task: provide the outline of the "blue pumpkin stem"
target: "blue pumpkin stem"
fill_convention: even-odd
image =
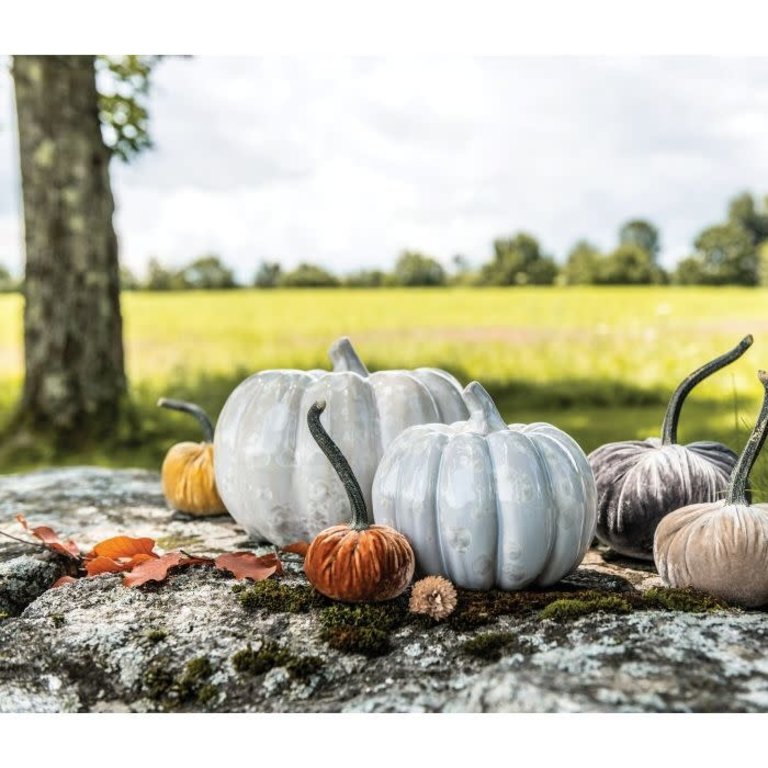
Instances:
[[[745,505],[749,504],[746,493],[746,489],[749,475],[768,435],[768,372],[762,370],[758,372],[758,377],[765,389],[764,400],[754,428],[733,470],[725,502],[728,505],[738,504]]]
[[[676,444],[677,440],[677,430],[680,413],[684,401],[689,393],[696,385],[716,372],[741,357],[753,343],[753,335],[747,335],[734,348],[704,365],[692,373],[682,381],[673,394],[668,404],[662,428],[662,445]]]
[[[320,416],[326,407],[326,401],[318,401],[312,405],[307,414],[307,422],[310,433],[333,467],[343,484],[351,505],[353,515],[350,527],[356,530],[366,530],[369,526],[367,508],[360,486],[346,458],[320,422]]]

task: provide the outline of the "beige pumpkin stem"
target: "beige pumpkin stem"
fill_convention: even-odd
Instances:
[[[746,496],[746,489],[749,475],[768,435],[768,372],[762,370],[758,372],[758,377],[765,389],[764,399],[754,428],[733,470],[726,498],[726,505],[748,505],[748,500]]]
[[[204,410],[199,406],[193,403],[167,398],[160,398],[157,403],[157,406],[186,413],[195,417],[202,427],[205,442],[209,443],[213,442],[214,436],[214,428],[210,419]]]
[[[684,379],[677,388],[670,399],[666,411],[662,428],[662,445],[676,444],[677,440],[677,430],[680,413],[684,401],[693,388],[705,379],[742,356],[753,343],[753,335],[746,335],[737,346],[702,366]]]
[[[353,514],[350,528],[357,530],[364,530],[369,528],[368,515],[364,498],[358,482],[346,458],[320,422],[320,416],[326,407],[326,401],[317,401],[309,410],[307,417],[308,426],[310,433],[320,448],[326,456],[339,477],[349,498]]]

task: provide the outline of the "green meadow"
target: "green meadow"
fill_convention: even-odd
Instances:
[[[326,349],[336,337],[347,334],[370,369],[436,366],[451,371],[464,383],[477,378],[491,391],[508,421],[549,421],[571,433],[587,452],[606,441],[657,435],[667,399],[678,382],[697,366],[735,345],[747,332],[755,335],[755,344],[742,359],[701,385],[688,400],[680,425],[680,440],[718,439],[740,450],[757,410],[762,391],[754,373],[768,366],[768,289],[653,287],[517,287],[507,288],[241,290],[216,292],[124,293],[123,299],[127,363],[133,399],[142,422],[134,434],[120,435],[116,447],[52,456],[43,445],[5,460],[0,471],[7,472],[42,464],[95,462],[108,465],[158,467],[167,446],[180,439],[197,439],[196,423],[154,407],[158,395],[195,399],[215,416],[230,392],[246,375],[265,368],[328,368]],[[0,298],[0,418],[7,418],[19,393],[23,373],[22,298],[3,294]]]

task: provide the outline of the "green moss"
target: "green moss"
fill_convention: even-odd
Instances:
[[[336,603],[324,609],[320,615],[321,637],[332,648],[347,653],[357,653],[371,657],[384,655],[391,650],[390,632],[414,620],[415,616],[409,613],[407,597],[403,596],[394,600],[382,603],[364,604],[346,604]]]
[[[320,671],[323,666],[322,660],[313,656],[298,656],[276,643],[269,641],[264,641],[259,651],[254,651],[250,644],[233,655],[232,662],[235,669],[241,674],[258,675],[263,674],[276,667],[285,667],[289,674],[300,679],[307,679],[312,675]]]
[[[483,592],[477,592],[466,590],[458,590],[458,607],[447,620],[448,625],[456,631],[470,631],[493,622],[501,615],[528,616],[533,615],[553,601],[578,594],[593,594],[589,591],[580,592],[528,590],[509,592],[494,590]]]
[[[324,665],[323,661],[319,657],[313,656],[296,656],[286,666],[287,671],[293,676],[301,680],[307,680],[312,676],[319,673],[322,669]]]
[[[50,617],[52,621],[55,628],[61,628],[65,623],[65,615],[56,613],[58,614],[52,614]]]
[[[209,707],[217,701],[219,696],[219,691],[213,684],[206,684],[201,687],[197,693],[197,700],[203,707]]]
[[[614,594],[607,594],[586,599],[580,598],[568,598],[555,600],[545,607],[539,614],[539,619],[544,620],[567,621],[585,615],[602,611],[610,613],[622,614],[632,612],[632,607],[628,601]]]
[[[277,580],[267,579],[251,586],[237,591],[238,599],[243,607],[249,611],[265,610],[271,612],[303,613],[326,604],[326,600],[310,586],[301,585],[295,586],[289,586]]]
[[[191,682],[197,682],[209,678],[213,673],[213,668],[210,661],[207,657],[199,657],[188,662],[185,669],[184,679]]]
[[[178,677],[171,672],[165,663],[158,661],[147,669],[142,678],[142,682],[148,696],[162,705],[165,709],[173,709],[179,703],[193,703],[206,707],[211,705],[218,697],[218,689],[207,681],[214,674],[214,669],[209,659],[204,656],[191,660],[187,663],[182,674]]]
[[[394,600],[377,603],[361,603],[355,604],[335,603],[325,608],[320,615],[320,623],[324,628],[353,626],[358,627],[372,627],[385,631],[390,631],[398,628],[409,622],[413,616],[408,610],[408,600],[405,596]]]
[[[169,698],[175,683],[175,676],[169,671],[165,665],[156,663],[147,668],[142,677],[142,682],[148,696],[155,701],[161,701]]]
[[[361,654],[370,657],[375,657],[385,655],[390,652],[391,646],[389,633],[383,630],[372,627],[339,626],[324,629],[321,635],[330,647],[345,653],[352,653]]]
[[[6,612],[4,611],[0,611],[0,621],[9,618],[10,615]]]
[[[643,600],[646,608],[697,613],[722,610],[728,607],[727,603],[709,594],[690,589],[683,589],[652,587],[643,594]]]
[[[530,653],[532,648],[530,641],[522,641],[516,634],[509,632],[489,632],[480,634],[464,643],[461,647],[462,652],[473,657],[487,661],[499,661],[504,651]]]
[[[151,629],[153,630],[148,630],[145,634],[146,639],[150,642],[154,644],[161,642],[167,638],[167,633],[165,630],[157,629]]]

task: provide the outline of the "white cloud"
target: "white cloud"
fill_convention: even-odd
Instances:
[[[310,259],[339,270],[390,265],[401,248],[420,248],[446,261],[459,251],[479,262],[489,257],[492,238],[524,228],[540,238],[545,248],[561,259],[575,240],[587,236],[606,249],[614,243],[619,223],[631,217],[646,216],[661,227],[666,264],[686,254],[697,231],[722,217],[727,199],[743,189],[768,192],[768,154],[763,150],[768,130],[768,59],[668,58],[588,58],[265,59],[205,58],[166,60],[158,67],[150,122],[157,148],[128,167],[112,166],[123,259],[140,271],[151,254],[178,265],[206,251],[217,251],[247,279],[263,257],[291,264]],[[19,246],[5,242],[15,203],[12,144],[6,131],[0,137],[0,258]],[[0,124],[10,123],[8,77],[0,76]]]

